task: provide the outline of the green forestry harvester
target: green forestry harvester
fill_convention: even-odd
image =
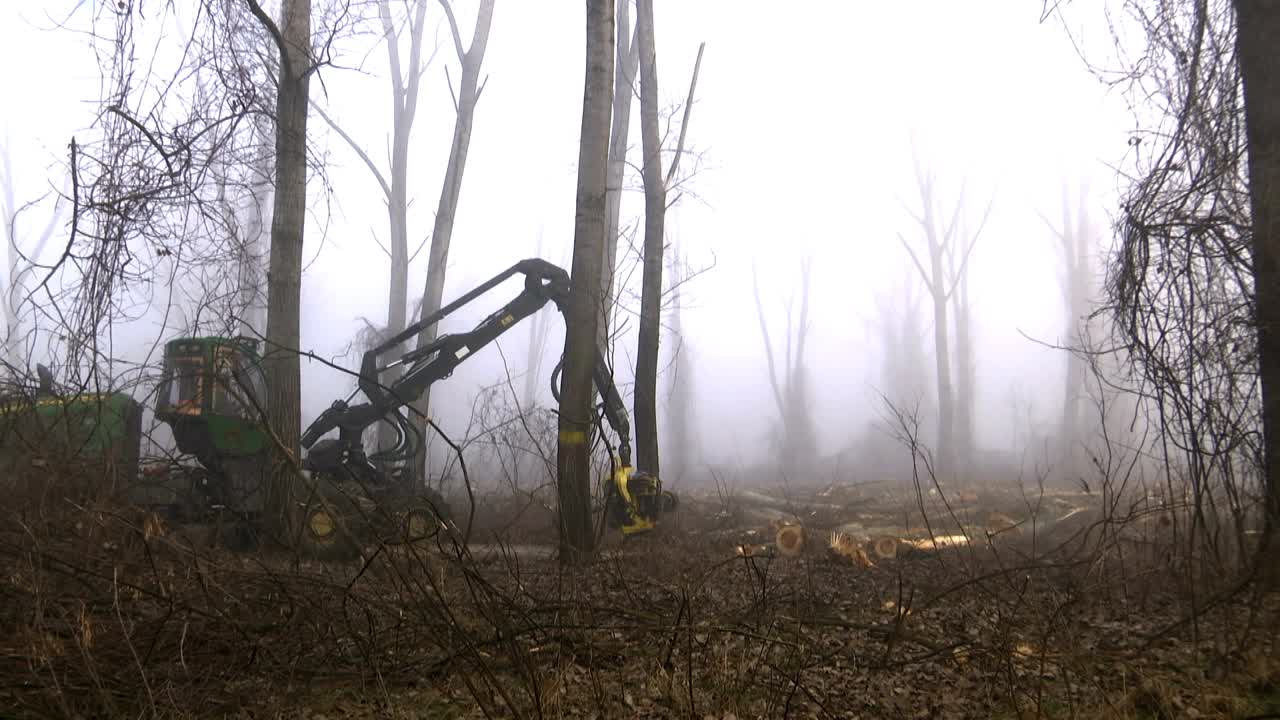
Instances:
[[[140,404],[126,393],[98,393],[57,388],[50,371],[38,365],[38,384],[11,383],[0,396],[0,486],[7,495],[27,488],[38,490],[53,476],[63,478],[94,477],[92,486],[77,487],[72,483],[62,483],[64,492],[73,492],[81,498],[106,493],[119,497],[127,492],[138,470],[142,411]]]
[[[424,439],[403,410],[470,356],[551,301],[563,315],[570,285],[566,271],[539,259],[523,260],[363,355],[357,387],[364,401],[336,400],[302,434],[304,488],[297,494],[295,540],[303,551],[316,557],[350,557],[366,539],[433,534],[451,514],[442,497],[429,488],[412,460]],[[163,376],[156,396],[155,415],[171,427],[179,450],[197,459],[200,468],[139,468],[140,407],[124,393],[74,399],[55,393],[45,370],[33,408],[39,425],[79,425],[87,438],[72,448],[72,455],[95,461],[104,457],[132,479],[129,502],[156,510],[181,523],[228,513],[249,530],[260,526],[265,505],[271,441],[264,424],[269,396],[256,340],[241,338],[195,337],[170,340],[165,346]],[[631,468],[630,427],[626,409],[602,355],[598,351],[593,380],[602,402],[597,411],[618,437],[604,512],[608,523],[628,534],[653,529],[660,514],[675,507],[676,496],[664,491],[658,478]],[[516,274],[524,277],[521,293],[466,333],[442,334],[424,347],[403,351],[402,345]],[[394,428],[397,440],[393,447],[366,455],[364,431],[382,421]],[[27,442],[10,448],[28,464],[39,442]],[[77,408],[66,419],[47,423],[48,407]],[[0,433],[6,430],[5,417],[29,424],[31,412],[0,413]],[[558,366],[552,377],[552,393],[557,391]],[[383,380],[392,368],[400,371],[394,379]]]

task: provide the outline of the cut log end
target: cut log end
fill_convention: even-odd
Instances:
[[[778,529],[775,538],[775,544],[783,557],[797,557],[803,553],[805,544],[805,536],[803,528],[797,525],[787,525]]]

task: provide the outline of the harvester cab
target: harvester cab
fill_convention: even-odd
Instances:
[[[256,341],[249,338],[190,337],[170,340],[164,350],[162,378],[156,396],[155,416],[170,427],[179,450],[192,456],[215,477],[208,490],[209,502],[251,516],[263,509],[267,442],[265,419],[266,384]]]

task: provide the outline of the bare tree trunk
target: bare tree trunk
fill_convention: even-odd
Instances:
[[[1085,359],[1076,351],[1088,306],[1091,291],[1089,253],[1091,242],[1086,204],[1087,190],[1081,187],[1080,197],[1073,220],[1070,198],[1064,188],[1062,204],[1062,229],[1057,229],[1045,218],[1046,223],[1057,238],[1062,255],[1063,269],[1060,278],[1060,285],[1065,308],[1064,343],[1067,349],[1067,364],[1063,389],[1063,408],[1059,432],[1060,454],[1064,473],[1070,475],[1080,471],[1080,444],[1084,434],[1082,426],[1081,403],[1087,393],[1086,378],[1088,368]]]
[[[1280,45],[1275,41],[1280,35],[1280,3],[1236,0],[1239,63],[1243,81],[1252,219],[1252,261],[1258,333],[1259,365],[1261,382],[1265,481],[1267,494],[1267,530],[1262,549],[1272,584],[1280,581],[1280,554],[1274,550],[1272,537],[1280,526]]]
[[[969,294],[968,272],[959,275],[955,294],[956,358],[957,400],[956,415],[956,458],[961,470],[968,476],[973,458],[975,443],[974,430],[976,367],[972,337],[972,315]]]
[[[577,563],[593,551],[591,512],[591,469],[588,440],[592,423],[592,373],[597,354],[596,337],[601,310],[600,283],[608,221],[606,204],[614,42],[614,0],[588,0],[586,23],[586,66],[577,189],[574,249],[571,276],[572,287],[565,314],[567,323],[559,417],[557,464],[560,524],[560,562]]]
[[[801,310],[799,328],[795,327],[791,312],[793,304],[787,303],[787,330],[785,342],[783,371],[779,374],[760,294],[757,274],[753,265],[753,289],[758,318],[764,344],[771,391],[777,408],[780,427],[779,446],[781,470],[789,472],[801,471],[811,468],[810,461],[816,449],[816,440],[809,411],[805,350],[809,328],[808,310],[811,287],[811,262],[806,258],[801,265]]]
[[[407,292],[407,277],[409,261],[407,215],[407,173],[410,137],[416,114],[418,91],[422,70],[420,66],[421,50],[427,0],[416,0],[413,19],[409,26],[410,40],[410,58],[406,74],[401,68],[399,41],[391,15],[388,0],[380,0],[379,13],[384,31],[392,78],[393,117],[391,167],[388,200],[391,266],[388,300],[388,336],[398,333],[405,328],[408,299]]]
[[[617,40],[612,119],[609,153],[609,170],[607,194],[608,230],[606,235],[601,297],[604,309],[597,339],[598,346],[607,351],[609,347],[609,326],[614,306],[614,288],[620,227],[620,210],[625,172],[632,98],[634,94],[633,82],[636,74],[639,55],[638,43],[630,28],[629,13],[630,1],[626,0],[617,6]]]
[[[939,417],[938,431],[939,467],[945,473],[951,472],[954,467],[955,454],[954,449],[954,406],[948,331],[947,299],[942,284],[942,248],[934,233],[928,232],[927,236],[931,277],[938,279],[931,291],[934,309],[934,331],[935,363]]]
[[[681,298],[682,286],[687,277],[681,258],[674,248],[668,258],[669,265],[667,271],[671,304],[669,313],[670,337],[675,341],[671,354],[667,404],[668,430],[665,435],[669,443],[668,459],[675,461],[667,463],[683,470],[693,465],[696,443],[693,416],[694,384],[694,367],[690,359],[692,348],[683,334]],[[669,475],[664,479],[679,483],[680,477]]]
[[[258,19],[266,25],[280,46],[279,80],[277,89],[275,191],[271,233],[271,248],[268,284],[267,346],[264,361],[269,391],[268,411],[271,427],[294,461],[299,457],[300,417],[300,370],[298,350],[300,343],[300,295],[306,208],[307,172],[306,155],[308,98],[311,63],[311,0],[285,0],[282,29],[277,29],[255,0],[248,0]],[[292,487],[292,469],[289,461],[279,463],[267,493],[266,518],[287,529]]]
[[[417,109],[420,80],[425,69],[421,59],[427,0],[411,0],[407,5],[412,8],[411,16],[406,19],[406,29],[410,43],[407,68],[402,62],[400,44],[401,32],[392,14],[389,0],[378,0],[378,11],[388,56],[392,89],[392,130],[389,178],[385,175],[357,142],[317,106],[318,113],[347,143],[372,173],[384,196],[388,213],[389,247],[385,249],[390,259],[387,317],[385,337],[395,336],[406,327],[408,312],[408,273],[410,260],[407,210],[408,200],[408,186],[407,173],[411,135]],[[392,447],[397,434],[389,423],[379,423],[377,433],[379,449]],[[389,370],[385,377],[386,383],[395,380],[403,368],[397,366]]]
[[[923,209],[915,218],[921,228],[928,254],[927,269],[905,238],[899,235],[899,240],[908,253],[933,301],[935,362],[938,405],[938,461],[936,466],[940,475],[955,473],[957,456],[955,394],[953,383],[951,349],[949,340],[948,307],[952,296],[963,282],[968,272],[968,259],[992,209],[990,204],[976,231],[965,239],[964,245],[957,244],[957,229],[964,207],[963,189],[952,214],[945,226],[940,224],[933,175],[924,171],[917,159],[915,171]],[[967,318],[964,322],[965,344],[969,346]]]
[[[661,323],[661,301],[666,202],[666,190],[663,178],[658,120],[658,90],[652,0],[637,0],[637,35],[641,58],[641,127],[643,158],[642,172],[645,195],[645,217],[641,303],[639,320],[634,413],[636,429],[637,467],[660,477],[656,400],[657,376]]]
[[[388,337],[399,333],[406,325],[408,301],[407,293],[409,262],[407,206],[408,202],[407,173],[410,137],[416,114],[420,81],[423,71],[420,60],[427,0],[416,0],[413,17],[408,29],[410,36],[410,57],[406,74],[401,67],[398,36],[391,15],[388,0],[381,0],[378,10],[384,31],[392,78],[393,124],[390,180],[386,195],[390,235],[389,239],[390,269],[386,333]],[[379,423],[378,446],[383,449],[393,446],[396,434],[388,423]],[[400,374],[397,367],[387,378],[392,381]]]
[[[812,469],[817,447],[812,419],[808,389],[808,374],[806,346],[810,328],[809,318],[812,260],[808,256],[801,262],[801,305],[799,325],[795,333],[795,355],[788,358],[789,375],[787,400],[789,410],[788,429],[792,470],[803,474]],[[789,334],[788,348],[791,343]]]
[[[485,52],[494,8],[494,0],[481,0],[470,48],[464,48],[455,17],[447,0],[441,0],[449,22],[461,68],[461,77],[456,96],[456,118],[451,149],[437,209],[430,246],[426,282],[420,314],[420,320],[438,311],[441,305],[451,239],[471,137],[475,107],[483,88],[479,75]],[[412,419],[422,437],[426,437],[426,418],[430,403],[430,388],[413,405],[416,410]],[[422,348],[435,340],[439,329],[433,324],[418,335],[416,348]],[[419,447],[414,467],[426,477],[426,442]]]

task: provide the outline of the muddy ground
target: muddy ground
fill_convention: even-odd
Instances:
[[[248,555],[185,545],[176,529],[151,526],[127,511],[16,509],[0,533],[0,716],[28,717],[463,718],[495,717],[704,718],[1268,717],[1280,712],[1280,602],[1181,549],[1177,505],[1150,497],[1113,503],[1085,492],[982,489],[944,492],[862,485],[797,488],[762,487],[684,492],[679,510],[652,534],[624,539],[606,531],[598,558],[580,569],[558,564],[546,499],[482,497],[470,545],[369,547],[360,562],[319,564],[272,551]],[[776,543],[779,531],[803,543]]]

